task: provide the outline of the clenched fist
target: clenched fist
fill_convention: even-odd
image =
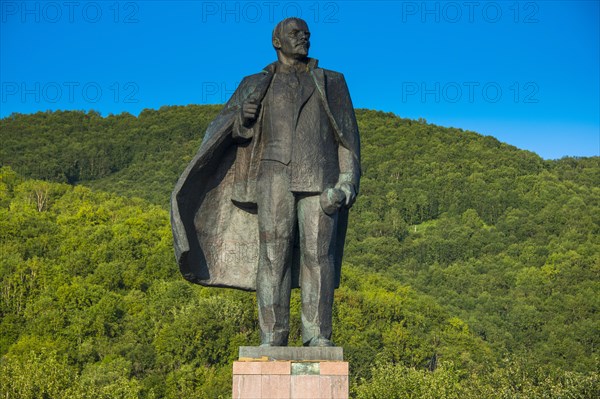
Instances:
[[[249,127],[255,122],[258,117],[261,105],[259,101],[253,100],[248,100],[243,103],[241,113],[242,111],[242,122],[245,127]]]

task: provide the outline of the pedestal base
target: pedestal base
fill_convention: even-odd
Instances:
[[[253,347],[240,347],[240,360],[233,363],[233,399],[348,399],[348,382],[349,374],[348,363],[343,361],[343,353],[342,348],[314,348],[280,347],[263,348]]]

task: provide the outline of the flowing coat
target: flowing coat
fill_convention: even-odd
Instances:
[[[207,128],[203,141],[197,153],[180,176],[171,197],[171,221],[176,259],[181,272],[186,279],[197,284],[251,290],[255,290],[259,248],[258,221],[256,209],[256,182],[262,147],[261,135],[262,113],[249,129],[241,125],[241,106],[247,100],[262,101],[268,89],[275,71],[276,63],[272,63],[259,73],[245,77],[223,109]],[[315,59],[310,59],[309,71],[338,143],[350,151],[352,158],[346,169],[351,170],[340,179],[353,183],[358,193],[360,174],[360,145],[358,128],[352,104],[343,74],[319,68]],[[348,209],[343,207],[339,210],[336,238],[336,288],[339,284],[342,257],[348,218]],[[295,242],[292,258],[292,287],[299,287],[299,246]]]

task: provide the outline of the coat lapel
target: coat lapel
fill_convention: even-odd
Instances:
[[[336,134],[342,143],[345,143],[345,139],[343,133],[339,127],[331,111],[328,100],[327,96],[325,78],[324,74],[324,70],[320,68],[316,68],[310,71],[313,77],[317,91],[318,91],[322,102],[323,107],[327,115],[333,129]]]
[[[272,63],[263,69],[262,74],[255,87],[252,93],[247,97],[261,102],[264,98],[269,87],[273,76],[275,71],[275,63]]]
[[[315,90],[315,84],[310,84],[312,79],[309,75],[305,75],[305,79],[309,80],[308,84],[307,86],[301,77],[300,84],[300,94],[298,98],[298,101],[296,105],[295,117],[295,121],[294,126],[297,126],[298,121],[300,113],[303,107],[308,100],[312,95]]]

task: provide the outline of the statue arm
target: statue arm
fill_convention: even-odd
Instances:
[[[242,142],[252,139],[254,131],[253,126],[247,127],[244,124],[243,116],[241,111],[239,111],[234,121],[232,132],[232,136],[235,142]]]
[[[237,142],[244,141],[251,138],[251,130],[244,126],[242,116],[242,103],[245,96],[245,90],[246,92],[248,78],[246,76],[240,83],[235,91],[225,106],[225,110],[226,110],[234,114],[232,130],[232,138]]]
[[[249,83],[250,78],[246,77],[240,84],[230,101],[234,102],[237,109],[237,113],[234,122],[232,133],[233,139],[237,142],[243,142],[251,139],[254,135],[254,128],[260,113],[261,107],[261,100],[252,97],[256,96],[256,87]]]
[[[335,187],[343,191],[346,197],[346,206],[350,208],[354,202],[358,193],[360,175],[358,168],[357,161],[351,151],[341,145],[338,148],[338,155],[340,171],[337,183]]]
[[[335,103],[332,108],[335,108],[334,114],[336,114],[338,126],[341,132],[340,144],[338,148],[338,156],[340,173],[336,187],[342,190],[346,195],[346,206],[350,207],[355,200],[359,190],[359,185],[361,173],[360,158],[360,141],[358,127],[352,102],[345,80],[342,74],[338,74],[337,87],[333,94],[335,95]]]

